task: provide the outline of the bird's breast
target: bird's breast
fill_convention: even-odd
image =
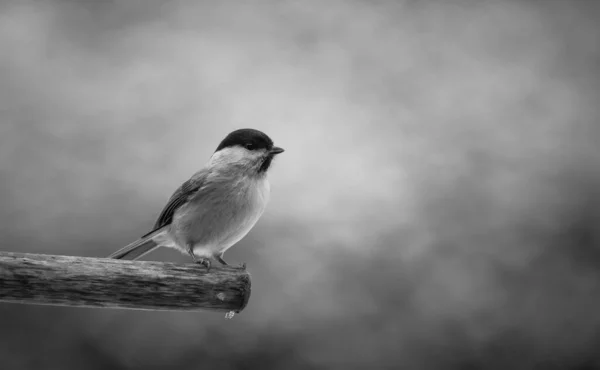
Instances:
[[[172,226],[172,230],[179,243],[192,246],[197,255],[216,255],[223,252],[244,237],[256,223],[264,211],[269,200],[270,186],[266,178],[242,178],[229,181],[214,182],[207,185],[198,191],[187,204],[183,206],[175,213]]]

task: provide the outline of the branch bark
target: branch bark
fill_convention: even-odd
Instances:
[[[197,264],[179,264],[159,262],[116,260],[112,259],[0,252],[0,301],[7,302],[69,306],[141,309],[150,310],[174,310],[193,311],[202,309],[239,312],[244,309],[249,299],[251,288],[250,276],[245,269],[226,266],[214,266],[208,273],[205,267]]]

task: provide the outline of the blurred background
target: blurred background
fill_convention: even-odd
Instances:
[[[225,256],[230,263],[247,262],[254,284],[249,306],[231,321],[219,313],[145,312],[0,304],[0,368],[14,369],[600,369],[600,42],[600,2],[588,1],[184,1],[21,1],[3,1],[0,6],[0,209],[1,251],[104,257],[148,231],[172,192],[207,161],[221,139],[233,129],[248,127],[263,130],[285,149],[270,171],[271,203],[258,225]],[[146,259],[189,263],[188,257],[168,249],[150,254]]]

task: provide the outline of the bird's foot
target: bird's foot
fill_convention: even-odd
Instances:
[[[211,264],[210,259],[206,258],[197,258],[195,261],[195,262],[204,266],[207,268],[207,272],[209,272],[211,267]]]
[[[223,265],[225,266],[229,266],[229,264],[223,259],[222,255],[220,256],[216,256],[215,259]],[[246,263],[243,263],[236,266],[231,266],[237,269],[245,270],[246,268]]]
[[[192,248],[188,249],[188,252],[192,258],[194,262],[195,263],[200,264],[206,267],[207,268],[207,272],[210,271],[211,265],[210,259],[202,257],[203,258],[199,258],[194,254]]]

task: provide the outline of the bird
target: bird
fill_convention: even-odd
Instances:
[[[176,189],[159,215],[152,230],[137,240],[111,254],[108,258],[131,260],[135,260],[160,247],[171,247],[191,256],[194,262],[201,264],[210,270],[213,260],[223,265],[229,265],[223,258],[224,252],[241,240],[254,226],[264,212],[270,197],[270,185],[267,175],[275,156],[285,151],[281,147],[276,147],[270,137],[256,129],[245,128],[236,130],[228,134],[220,143],[204,167],[194,174]]]

